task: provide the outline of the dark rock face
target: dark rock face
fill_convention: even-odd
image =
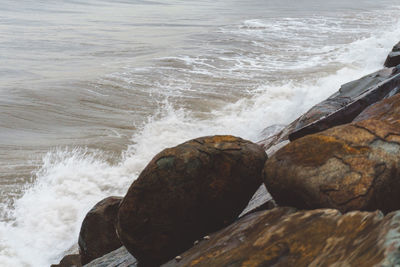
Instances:
[[[59,264],[53,264],[49,267],[81,267],[82,265],[81,260],[81,256],[78,254],[74,254],[72,255],[67,255],[63,257]]]
[[[264,170],[264,181],[268,190],[279,205],[286,205],[304,209],[325,208],[334,208],[344,212],[352,210],[374,210],[379,209],[385,212],[400,209],[400,128],[386,121],[372,120],[367,120],[356,123],[335,127],[320,133],[306,136],[291,143],[280,150],[266,162]]]
[[[96,259],[85,265],[85,267],[137,267],[137,262],[135,258],[127,251],[125,247],[120,247],[120,248],[109,253],[101,257]]]
[[[400,42],[393,47],[393,48],[391,52],[388,56],[384,64],[385,67],[394,67],[400,64]]]
[[[267,156],[260,146],[245,140],[231,136],[212,136],[191,140],[173,148],[166,149],[154,157],[135,182],[130,187],[119,208],[117,229],[120,239],[129,252],[133,254],[143,266],[157,266],[170,259],[191,246],[195,240],[210,232],[216,231],[234,221],[247,204],[254,193],[261,184],[262,180],[262,168]]]
[[[384,64],[385,67],[394,67],[400,64],[400,51],[398,52],[393,52],[389,53],[389,54]]]
[[[400,127],[400,94],[397,94],[389,98],[383,100],[371,106],[366,109],[359,115],[354,119],[354,122],[370,119],[382,120],[386,121],[391,124],[396,125]]]
[[[82,258],[82,264],[85,264],[101,256],[122,246],[116,234],[115,226],[117,215],[119,205],[122,199],[121,197],[108,197],[95,205],[87,214],[82,224],[79,237],[79,247]]]
[[[250,266],[254,267],[269,266],[379,266],[396,266],[400,261],[398,251],[400,247],[400,242],[397,234],[400,229],[400,212],[391,213],[384,217],[380,212],[352,212],[342,215],[338,210],[326,209],[307,211],[296,211],[290,208],[277,208],[272,210],[251,214],[243,218],[226,228],[210,236],[210,240],[205,240],[181,255],[182,259],[179,261],[173,260],[161,266],[166,267],[187,267],[191,266],[202,267],[216,266],[221,267],[241,267]]]
[[[352,82],[342,85],[338,92],[334,94],[327,99],[316,105],[296,120],[276,133],[270,134],[271,131],[268,127],[266,130],[267,134],[263,140],[258,143],[267,150],[272,149],[272,154],[267,152],[268,155],[272,155],[278,149],[273,148],[275,146],[282,147],[287,144],[286,140],[294,140],[306,135],[322,131],[338,125],[349,123],[368,106],[378,101],[391,94],[397,93],[400,82],[400,75],[395,75],[394,69],[383,69]],[[273,130],[278,127],[272,127]]]

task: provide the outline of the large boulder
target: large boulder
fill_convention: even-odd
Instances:
[[[137,179],[130,187],[119,208],[117,230],[121,241],[128,250],[139,262],[143,266],[157,266],[170,259],[191,246],[195,240],[210,232],[215,231],[233,222],[245,207],[254,193],[262,182],[262,171],[266,156],[264,150],[259,146],[243,139],[231,136],[212,136],[194,139],[172,148],[166,149],[154,157]]]
[[[400,211],[383,216],[381,212],[363,212],[355,211],[342,215],[339,211],[331,209],[304,211],[296,211],[290,208],[277,208],[272,210],[250,214],[224,229],[210,236],[209,240],[205,240],[182,254],[179,261],[173,260],[161,267],[207,267],[211,266],[226,267],[241,267],[250,266],[254,267],[269,266],[374,266],[398,266],[400,262],[400,242],[398,233],[400,229]]]
[[[264,170],[264,181],[268,190],[279,205],[286,205],[304,209],[325,208],[334,208],[344,212],[352,210],[374,210],[379,209],[385,212],[400,209],[400,128],[386,121],[374,120],[363,121],[337,127],[315,134],[306,136],[287,145],[276,153],[266,162]]]
[[[86,264],[95,259],[122,246],[121,242],[116,234],[115,226],[117,215],[119,205],[122,199],[121,197],[108,197],[95,205],[87,214],[83,221],[79,236],[79,248],[82,260],[82,264]]]

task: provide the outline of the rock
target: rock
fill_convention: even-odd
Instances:
[[[214,136],[194,139],[172,148],[166,149],[154,157],[137,179],[130,187],[119,208],[117,229],[120,239],[129,252],[136,257],[142,266],[156,266],[173,258],[186,249],[192,246],[194,241],[233,222],[245,207],[254,193],[262,182],[262,170],[266,157],[264,150],[259,146],[243,139],[231,136]]]
[[[49,267],[80,267],[82,266],[81,261],[81,256],[78,254],[74,254],[72,255],[67,255],[63,257],[59,264],[53,264]]]
[[[366,109],[359,115],[354,119],[354,122],[366,120],[368,119],[383,120],[387,121],[389,123],[396,125],[400,127],[400,93],[393,96],[385,99],[371,106]]]
[[[117,216],[118,207],[122,199],[121,197],[108,197],[95,205],[87,214],[83,221],[80,232],[79,239],[79,247],[82,258],[82,264],[85,264],[110,252],[122,246],[117,235],[116,236],[115,224]]]
[[[351,122],[357,115],[370,105],[382,99],[388,95],[396,93],[400,84],[400,75],[396,74],[395,70],[387,68],[365,76],[357,80],[342,85],[338,92],[334,94],[327,99],[316,105],[300,117],[279,131],[275,131],[282,125],[274,125],[267,128],[263,131],[263,140],[257,143],[264,147],[267,152],[268,156],[272,156],[276,151],[287,144],[287,140],[294,140],[306,135],[322,131],[335,126]]]
[[[391,54],[390,52],[384,64],[385,67],[394,67],[400,64],[400,42],[393,47]]]
[[[268,127],[263,130],[261,134],[263,137],[263,139],[256,143],[263,147],[266,151],[268,156],[270,156],[278,150],[278,149],[282,147],[282,144],[286,145],[288,138],[289,134],[294,130],[294,122],[289,125],[284,126],[280,125],[273,125]],[[278,129],[282,129],[276,132],[273,132],[273,130],[277,130]]]
[[[394,212],[384,216],[379,212],[352,212],[342,215],[339,211],[331,209],[304,211],[296,211],[290,208],[277,208],[270,211],[257,212],[243,218],[219,232],[212,234],[210,240],[201,242],[196,246],[183,253],[179,262],[172,260],[161,267],[187,267],[191,266],[202,267],[216,266],[220,267],[271,266],[376,266],[397,266],[400,262],[400,240],[398,232],[400,231],[400,211]]]
[[[239,216],[239,218],[256,211],[264,210],[269,209],[276,207],[276,203],[275,202],[272,198],[271,196],[266,189],[264,185],[263,186],[262,184],[253,196],[246,207],[241,213]]]
[[[137,262],[135,258],[127,251],[125,247],[120,247],[120,248],[102,256],[102,257],[96,259],[85,265],[83,266],[88,267],[137,267]]]
[[[393,47],[392,52],[399,52],[400,50],[400,42],[399,42]]]
[[[400,52],[390,52],[384,64],[385,67],[394,67],[400,64]]]
[[[387,96],[398,92],[400,85],[400,74],[393,75],[393,69],[384,69],[355,81],[351,82],[342,86],[340,90],[326,100],[320,103],[315,106],[305,114],[297,121],[293,131],[289,135],[289,140],[292,141],[306,135],[316,133],[330,128],[336,126],[349,123],[367,107],[381,100]]]
[[[280,150],[266,162],[264,170],[264,182],[268,190],[279,205],[287,205],[303,209],[326,208],[334,208],[344,212],[352,210],[374,210],[379,209],[385,212],[400,209],[400,156],[400,128],[394,126],[386,121],[372,120],[363,121],[337,127],[315,134],[306,136],[291,143]]]

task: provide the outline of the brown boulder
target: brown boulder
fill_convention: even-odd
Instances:
[[[385,212],[400,209],[400,128],[394,126],[386,121],[372,120],[366,120],[361,122],[335,127],[320,133],[306,136],[289,144],[277,152],[266,162],[264,170],[264,182],[268,190],[279,205],[286,205],[304,209],[325,208],[334,208],[344,212],[352,210],[374,210],[379,209]]]
[[[259,212],[244,217],[228,227],[210,236],[210,240],[204,240],[181,255],[181,261],[173,260],[161,267],[208,267],[212,266],[225,267],[234,267],[289,266],[303,267],[310,266],[397,266],[400,260],[400,244],[398,236],[400,229],[400,212],[395,212],[383,217],[381,212],[352,212],[342,215],[339,211],[331,209],[304,211],[296,211],[290,208],[277,208],[270,211]]]
[[[119,208],[117,230],[123,244],[142,266],[156,266],[172,258],[192,245],[195,240],[210,232],[216,231],[234,221],[243,209],[262,182],[262,170],[266,157],[264,150],[259,146],[243,139],[231,136],[213,136],[194,139],[172,148],[166,149],[154,157],[137,179],[130,187]]]
[[[82,264],[88,263],[94,259],[98,258],[109,252],[110,252],[122,246],[116,234],[115,226],[117,215],[119,205],[122,199],[121,197],[108,197],[95,205],[87,214],[83,221],[79,236],[79,248],[82,259]]]
[[[359,115],[355,118],[354,122],[370,119],[380,120],[384,120],[391,124],[396,125],[400,127],[400,93],[393,96],[385,99],[371,106],[366,109]]]

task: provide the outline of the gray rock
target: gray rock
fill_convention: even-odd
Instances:
[[[137,260],[127,251],[125,247],[120,247],[120,248],[92,261],[84,266],[85,267],[137,267]]]
[[[264,185],[261,185],[252,198],[249,202],[247,206],[242,212],[239,216],[239,218],[240,218],[250,213],[261,210],[274,208],[276,206],[274,201],[269,193],[266,189]]]

